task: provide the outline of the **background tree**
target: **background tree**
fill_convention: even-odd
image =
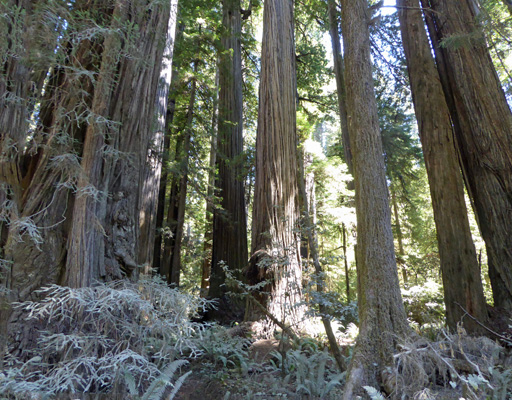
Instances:
[[[246,265],[248,260],[247,239],[247,229],[243,172],[243,108],[242,87],[243,83],[242,72],[241,43],[241,1],[225,0],[223,4],[223,19],[224,31],[221,41],[222,45],[219,68],[219,106],[217,160],[218,174],[216,180],[217,195],[221,197],[220,207],[214,212],[213,225],[213,245],[209,296],[220,298],[228,289],[225,285],[225,275],[221,262],[241,277],[241,271]]]

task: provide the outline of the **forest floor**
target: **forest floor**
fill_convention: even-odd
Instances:
[[[148,278],[135,283],[125,281],[102,284],[92,288],[71,289],[54,285],[41,291],[41,301],[20,303],[16,307],[18,319],[9,325],[9,339],[0,376],[0,399],[72,399],[145,400],[149,399],[210,400],[338,399],[342,397],[345,372],[340,372],[327,347],[327,342],[319,319],[312,318],[307,332],[302,333],[298,340],[293,341],[278,332],[272,337],[259,337],[244,324],[227,327],[190,318],[191,311],[206,307],[207,302],[197,297],[172,289],[156,278]],[[434,324],[411,323],[419,334],[414,341],[399,340],[393,364],[382,373],[383,387],[367,389],[370,399],[505,400],[512,400],[512,352],[511,329],[502,313],[494,315],[492,327],[503,335],[500,340],[468,336],[461,327],[457,333],[449,334],[442,328],[442,322]],[[343,325],[335,319],[333,323],[346,365],[349,364],[358,330],[354,322]]]

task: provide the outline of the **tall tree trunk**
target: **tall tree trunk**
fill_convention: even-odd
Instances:
[[[179,185],[181,178],[181,170],[183,166],[184,155],[183,148],[186,134],[184,130],[177,136],[175,146],[174,162],[180,166],[178,171],[174,171],[172,175],[168,201],[165,229],[164,238],[164,252],[161,263],[160,274],[169,282],[171,282],[170,274],[171,270],[172,255],[174,250],[177,226],[179,195]]]
[[[156,220],[156,232],[153,251],[153,261],[152,265],[155,272],[165,277],[165,274],[162,270],[162,256],[163,234],[164,221],[165,205],[167,185],[168,175],[168,166],[171,137],[171,133],[170,126],[172,123],[175,107],[175,100],[170,98],[166,115],[166,123],[163,149],[162,172],[160,178],[157,209]]]
[[[82,159],[83,174],[79,182],[79,194],[73,210],[72,233],[68,248],[65,281],[72,286],[83,286],[98,278],[108,277],[136,276],[138,272],[137,261],[139,242],[139,212],[148,148],[155,135],[154,124],[157,92],[164,50],[170,12],[170,3],[154,4],[147,13],[147,0],[140,0],[129,3],[124,0],[116,0],[112,26],[122,30],[129,24],[136,24],[137,46],[124,50],[133,53],[128,57],[121,56],[119,45],[128,46],[127,41],[116,37],[120,34],[114,29],[106,40],[103,60],[92,106],[93,114],[99,115],[87,130]]]
[[[457,2],[445,0],[421,0],[424,8],[431,8],[433,12],[426,10],[427,24],[434,47],[442,84],[455,128],[456,139],[469,193],[472,198],[482,236],[486,244],[495,305],[512,310],[512,135],[512,114],[487,48],[484,35],[476,20],[473,8],[469,0]],[[458,38],[462,43],[450,43],[450,38]],[[441,47],[442,40],[449,41]]]
[[[418,0],[398,0],[399,14],[403,41],[412,93],[429,181],[437,233],[443,280],[447,325],[454,332],[464,315],[461,305],[483,324],[487,321],[487,313],[477,256],[470,229],[464,197],[463,182],[454,141],[452,124],[437,70],[433,60]],[[464,321],[464,326],[469,333],[482,334],[482,327],[467,317]]]
[[[328,0],[329,26],[329,32],[331,37],[332,49],[334,64],[334,69],[336,81],[338,104],[338,109],[340,121],[345,160],[347,164],[349,173],[353,174],[352,152],[350,146],[348,127],[346,100],[346,91],[344,73],[345,66],[340,43],[337,5],[335,0]]]
[[[210,283],[213,241],[213,216],[214,210],[215,180],[215,169],[217,154],[218,138],[218,112],[219,90],[219,68],[217,68],[215,82],[215,95],[214,106],[212,114],[212,132],[211,136],[208,183],[206,213],[206,225],[203,249],[204,257],[201,272],[201,296],[206,297],[208,294]]]
[[[138,264],[153,265],[154,243],[156,239],[156,225],[159,202],[159,188],[161,181],[163,159],[165,150],[164,139],[166,131],[169,91],[172,79],[173,56],[177,25],[177,16],[178,0],[170,0],[170,12],[167,30],[167,36],[163,58],[162,68],[159,79],[156,101],[156,110],[155,133],[148,150],[147,159],[144,169],[142,195],[140,205],[140,227]]]
[[[266,279],[269,283],[265,289],[269,293],[258,296],[265,308],[279,320],[294,324],[299,323],[303,314],[303,308],[297,304],[302,300],[302,278],[299,248],[300,239],[297,230],[299,219],[299,195],[297,175],[296,122],[296,74],[295,65],[293,4],[292,0],[265,0],[264,11],[258,127],[256,143],[256,175],[253,206],[253,217],[251,258],[247,274],[251,285]],[[253,320],[263,317],[256,309],[249,309],[246,318]]]
[[[241,7],[240,0],[223,0],[223,19],[224,33],[221,40],[223,49],[220,56],[219,75],[219,107],[217,160],[218,174],[216,181],[217,194],[221,197],[221,208],[215,209],[213,221],[213,244],[209,296],[219,298],[223,296],[229,288],[225,284],[225,273],[222,267],[221,261],[240,278],[248,260],[247,237],[247,229],[242,162],[243,144],[243,118],[241,41]]]
[[[111,32],[104,41],[101,66],[94,90],[94,95],[90,112],[97,117],[88,125],[83,146],[83,153],[81,165],[82,171],[77,186],[77,195],[74,203],[72,227],[69,238],[65,281],[67,286],[76,288],[90,286],[93,280],[99,277],[104,259],[103,223],[104,207],[107,195],[108,182],[104,182],[104,177],[102,172],[103,160],[103,147],[106,143],[107,136],[115,134],[111,131],[112,122],[109,118],[109,112],[111,105],[112,93],[118,83],[115,76],[119,55],[122,49],[122,39],[118,33],[126,21],[128,10],[124,4],[117,2],[112,16],[112,24],[109,28]]]
[[[169,205],[168,220],[167,220],[172,236],[168,239],[170,243],[166,249],[165,263],[164,270],[167,276],[167,283],[179,286],[180,282],[181,264],[181,253],[182,241],[184,234],[184,225],[188,184],[188,174],[192,128],[197,86],[197,79],[194,77],[191,83],[191,92],[188,106],[186,123],[182,139],[182,151],[177,145],[176,154],[176,159],[180,158],[181,164],[181,171],[174,176]],[[194,73],[197,73],[197,64],[194,67]]]
[[[346,65],[345,80],[347,87],[347,109],[351,146],[353,158],[356,195],[358,296],[360,329],[354,354],[349,369],[343,398],[349,400],[362,393],[362,387],[367,385],[379,388],[381,381],[381,373],[385,367],[393,364],[393,355],[398,339],[410,333],[399,287],[391,225],[391,219],[382,146],[373,83],[368,26],[370,14],[366,0],[343,0],[342,5],[342,22]]]

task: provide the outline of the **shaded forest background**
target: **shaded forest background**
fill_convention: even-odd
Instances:
[[[397,0],[396,4],[361,0],[246,0],[73,0],[0,0],[0,186],[0,398],[162,399],[179,398],[429,398],[506,399],[511,395],[512,374],[509,357],[512,299],[512,135],[512,4],[507,0]]]

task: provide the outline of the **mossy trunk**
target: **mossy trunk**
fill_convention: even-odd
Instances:
[[[347,109],[350,139],[354,168],[357,226],[357,266],[358,280],[359,334],[351,363],[348,372],[344,395],[344,399],[349,400],[354,399],[356,395],[366,395],[362,387],[367,385],[379,388],[381,384],[381,373],[386,367],[393,364],[393,355],[399,340],[410,333],[401,296],[397,271],[391,225],[391,216],[376,101],[373,84],[369,34],[368,28],[370,11],[366,0],[343,0],[342,5],[342,28],[344,35],[345,63],[345,78],[347,93]]]

